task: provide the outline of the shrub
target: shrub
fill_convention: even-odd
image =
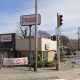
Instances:
[[[65,62],[66,60],[64,58],[64,53],[61,53],[60,56],[60,62]]]
[[[38,55],[37,57],[37,61],[42,61],[42,59],[41,55]]]
[[[38,61],[37,64],[38,69],[39,68],[43,67],[43,62],[42,61]]]
[[[37,61],[37,67],[40,68],[44,66],[44,65],[43,61]],[[30,65],[33,67],[34,67],[35,63],[34,62]]]
[[[45,67],[54,67],[55,66],[55,62],[53,61],[49,61],[51,62],[45,62]]]
[[[43,64],[41,55],[38,55],[37,58],[37,66],[38,68],[43,67]],[[31,64],[32,67],[34,67],[35,63],[33,59],[33,62]]]
[[[64,62],[64,53],[60,53],[60,62]]]

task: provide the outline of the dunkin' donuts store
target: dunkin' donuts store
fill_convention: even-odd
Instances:
[[[15,58],[28,57],[29,55],[30,50],[29,47],[29,38],[23,39],[19,39],[17,38],[15,33],[10,33],[8,34],[0,34],[0,54],[1,54],[3,58]],[[53,41],[50,39],[42,38],[38,38],[38,48],[37,46],[38,51],[38,55],[40,55],[42,59],[42,61],[45,60],[49,61],[53,61],[54,59],[57,47],[57,41]],[[34,38],[31,38],[31,60],[35,59],[34,58],[35,50],[35,42],[34,44],[35,40]]]

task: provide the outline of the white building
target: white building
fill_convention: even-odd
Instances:
[[[42,38],[38,38],[38,48],[37,46],[38,51],[38,55],[41,55],[42,59],[42,61],[45,60],[49,61],[53,61],[54,59],[57,47],[57,41],[53,41],[50,39]],[[15,42],[15,51],[17,52],[21,52],[21,55],[22,57],[30,55],[29,54],[29,38],[25,39],[16,39]],[[31,38],[31,55],[33,56],[35,53],[35,39],[33,38]]]

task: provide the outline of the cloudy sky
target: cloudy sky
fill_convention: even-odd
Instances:
[[[57,13],[61,14],[62,16],[63,14],[63,26],[61,27],[62,29],[62,34],[68,36],[66,37],[77,39],[77,36],[79,35],[76,34],[78,30],[78,27],[80,27],[80,0],[38,0],[38,13],[42,14],[41,15],[41,26],[40,24],[38,29],[43,30],[44,30],[50,33],[51,35],[56,33],[55,28],[56,30],[57,17]],[[19,23],[20,23],[20,17],[21,15],[25,15],[34,14],[35,12],[35,0],[0,0],[0,33],[8,33],[15,32],[17,28]]]

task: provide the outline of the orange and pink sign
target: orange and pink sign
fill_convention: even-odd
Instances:
[[[22,57],[24,58],[4,58],[3,61],[3,65],[28,65],[28,58],[26,57]]]
[[[35,25],[36,20],[35,15],[36,14],[33,14],[29,15],[22,15],[20,18],[20,22],[21,26],[24,26]],[[38,14],[38,25],[42,24],[41,23],[41,16],[42,15]]]

